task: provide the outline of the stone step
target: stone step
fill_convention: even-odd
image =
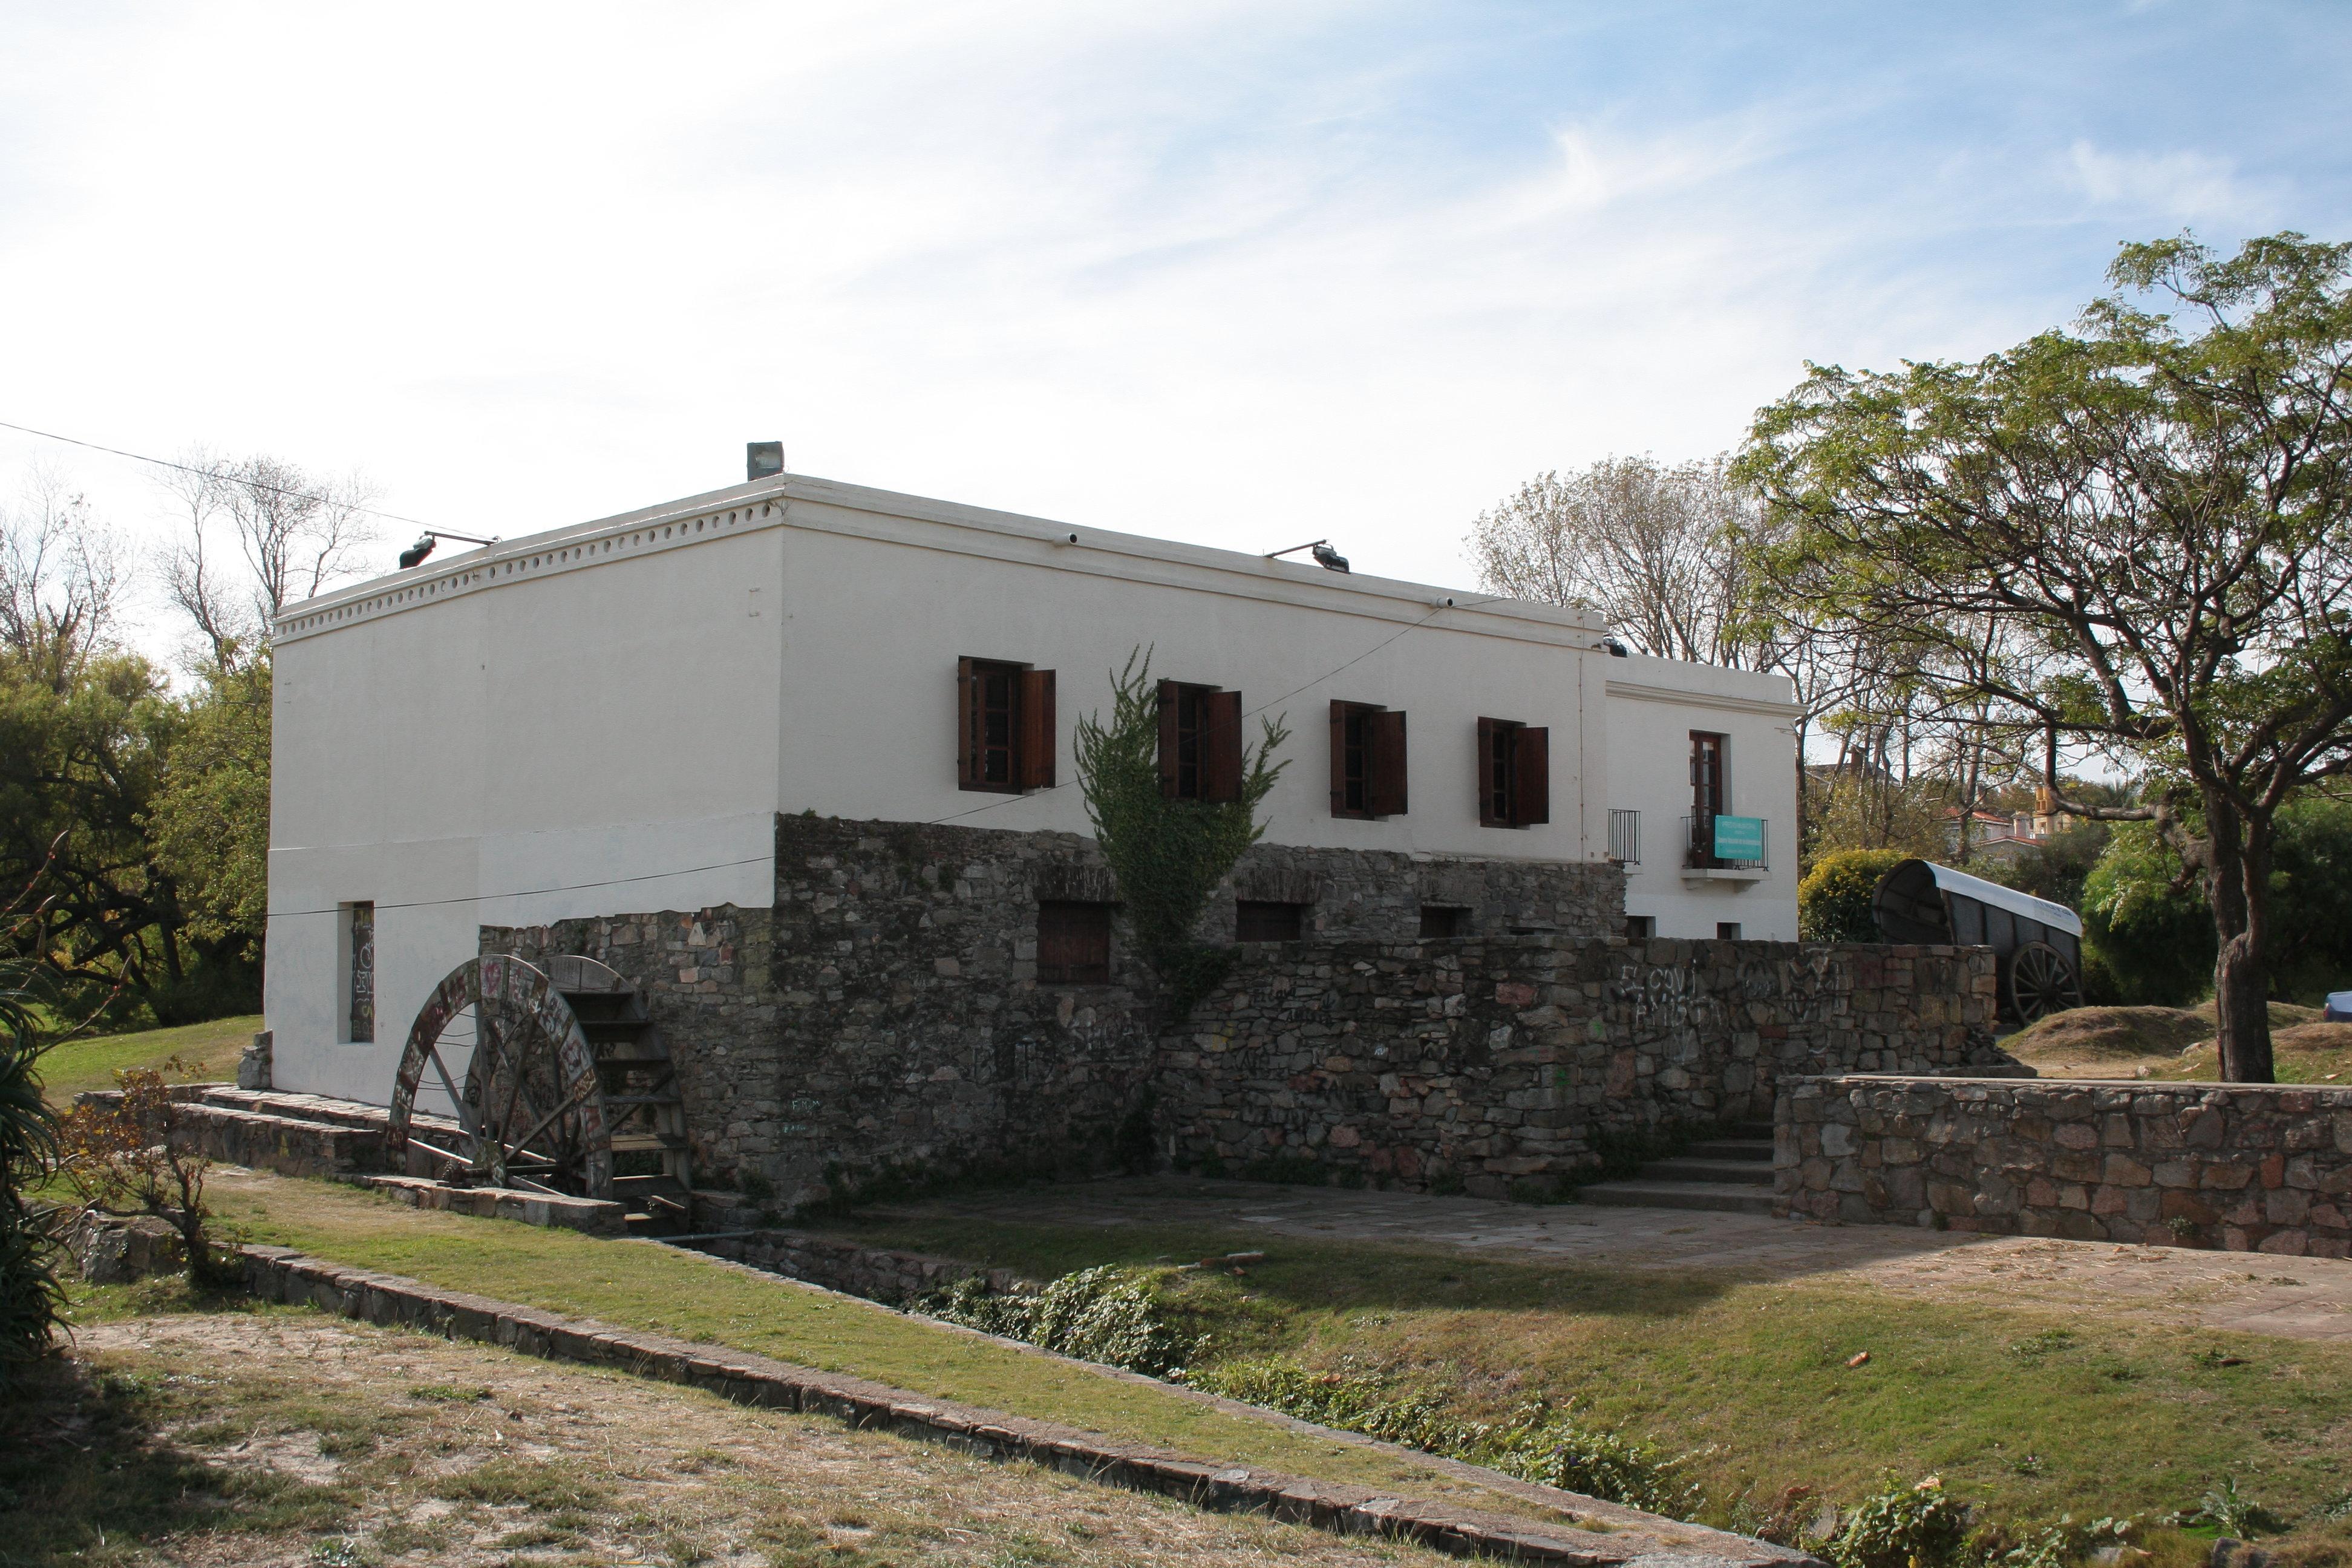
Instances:
[[[1720,1183],[1628,1180],[1594,1184],[1579,1190],[1578,1202],[1604,1206],[1623,1206],[1747,1213],[1769,1215],[1772,1211],[1772,1193],[1751,1185]]]
[[[1646,1182],[1667,1181],[1770,1187],[1773,1180],[1773,1167],[1767,1162],[1681,1156],[1645,1163],[1642,1168],[1638,1178]]]
[[[1770,1140],[1716,1139],[1694,1142],[1681,1151],[1681,1156],[1702,1159],[1754,1161],[1770,1164],[1774,1154],[1774,1145]]]

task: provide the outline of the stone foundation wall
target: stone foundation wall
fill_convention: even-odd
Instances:
[[[481,949],[535,960],[563,952],[596,958],[643,987],[678,1068],[698,1184],[768,1184],[785,1206],[894,1179],[989,1169],[1066,1174],[1103,1169],[1114,1161],[1123,1126],[1134,1139],[1156,1068],[1152,982],[1118,930],[1107,984],[1041,984],[1035,976],[1039,900],[1118,901],[1111,876],[1093,841],[1072,835],[788,816],[778,818],[774,910],[726,908],[575,920],[533,929],[484,928]],[[1465,910],[1473,929],[1599,938],[1616,929],[1622,905],[1619,867],[1416,858],[1409,855],[1255,846],[1210,904],[1202,939],[1230,940],[1236,897],[1302,903],[1316,931],[1412,939],[1424,901]]]
[[[1815,1219],[2337,1257],[2352,1255],[2352,1089],[2242,1085],[2072,1082],[1925,1082],[1902,1078],[1793,1081],[1781,1100],[1776,1131],[1776,1210]]]
[[[1310,943],[1244,949],[1228,977],[1161,1046],[1158,1122],[1167,1153],[1180,1168],[1243,1171],[1272,1162],[1313,1162],[1341,1181],[1504,1195],[1588,1173],[1609,1141],[1768,1115],[1782,1078],[1841,1071],[1951,1072],[2016,1067],[1993,1047],[1995,964],[1990,950],[1664,940],[1600,942],[1530,937],[1407,943]]]

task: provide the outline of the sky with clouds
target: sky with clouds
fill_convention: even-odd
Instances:
[[[739,481],[744,440],[782,437],[794,471],[1253,552],[1328,534],[1362,571],[1466,584],[1462,537],[1474,518],[1535,472],[1628,452],[1698,457],[1737,443],[1754,407],[1792,385],[1807,359],[1858,366],[1983,353],[2066,319],[2095,290],[2116,242],[2190,229],[2217,245],[2283,228],[2352,239],[2352,6],[2326,3],[1637,4],[856,3],[835,5],[13,5],[0,19],[0,419],[164,457],[198,446],[369,476],[386,510],[460,531],[512,536]],[[168,528],[160,492],[135,465],[0,431],[0,492],[46,457],[138,543]],[[383,565],[414,531],[384,524]]]

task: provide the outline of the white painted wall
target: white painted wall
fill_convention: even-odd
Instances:
[[[1720,922],[1737,921],[1746,940],[1797,940],[1797,865],[1794,710],[1790,684],[1782,677],[1634,656],[1615,660],[1607,680],[1609,805],[1641,811],[1641,864],[1627,868],[1627,914],[1654,917],[1659,936],[1714,938]],[[1693,811],[1688,756],[1693,731],[1725,734],[1728,813],[1767,818],[1769,873],[1755,882],[1693,879],[1684,874],[1684,821]]]
[[[1767,679],[1643,660],[1654,685],[1734,701],[1729,717],[1682,722],[1703,709],[1620,694],[1630,664],[1598,650],[1599,628],[1583,612],[1448,595],[1448,592],[788,476],[501,544],[289,608],[278,641],[268,1011],[282,1086],[378,1099],[386,1094],[409,1020],[438,977],[475,952],[477,926],[769,900],[773,812],[1087,832],[1070,740],[1079,716],[1110,707],[1110,670],[1149,644],[1156,675],[1232,689],[1290,724],[1289,767],[1266,807],[1273,842],[1573,861],[1606,856],[1606,811],[1633,787],[1675,799],[1648,775],[1680,756],[1649,744],[1677,724],[1734,732],[1734,801],[1788,832],[1790,815],[1756,792],[1789,788],[1785,721],[1777,786],[1760,762],[1775,733]],[[1007,659],[1057,670],[1057,789],[1026,797],[962,792],[954,782],[954,665],[961,655]],[[1327,713],[1334,698],[1408,712],[1411,811],[1384,822],[1335,819],[1328,813]],[[1477,824],[1475,722],[1483,714],[1550,728],[1552,823],[1517,831]],[[342,1044],[338,905],[376,903],[377,1041]],[[1738,908],[1752,935],[1778,932],[1759,889],[1657,895]],[[1620,734],[1645,759],[1629,781],[1610,760]]]

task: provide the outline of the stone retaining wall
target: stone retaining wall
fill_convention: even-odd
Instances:
[[[2078,1081],[1925,1081],[1897,1077],[1793,1080],[1781,1098],[1776,1129],[1776,1212],[1798,1217],[2342,1258],[2352,1254],[2352,1088]]]
[[[1314,943],[1244,949],[1226,980],[1161,1047],[1159,1119],[1178,1167],[1240,1172],[1272,1162],[1313,1161],[1344,1182],[1507,1195],[1588,1173],[1608,1142],[1768,1115],[1780,1079],[1831,1070],[1948,1072],[2016,1068],[1993,1044],[1995,963],[1989,950],[1666,940],[1602,942],[1524,938],[1403,944]]]
[[[1010,1269],[987,1269],[961,1260],[913,1252],[873,1247],[801,1231],[767,1229],[745,1237],[679,1237],[677,1243],[734,1262],[887,1304],[899,1305],[966,1279],[979,1277],[992,1295],[1031,1289],[1033,1285]]]

